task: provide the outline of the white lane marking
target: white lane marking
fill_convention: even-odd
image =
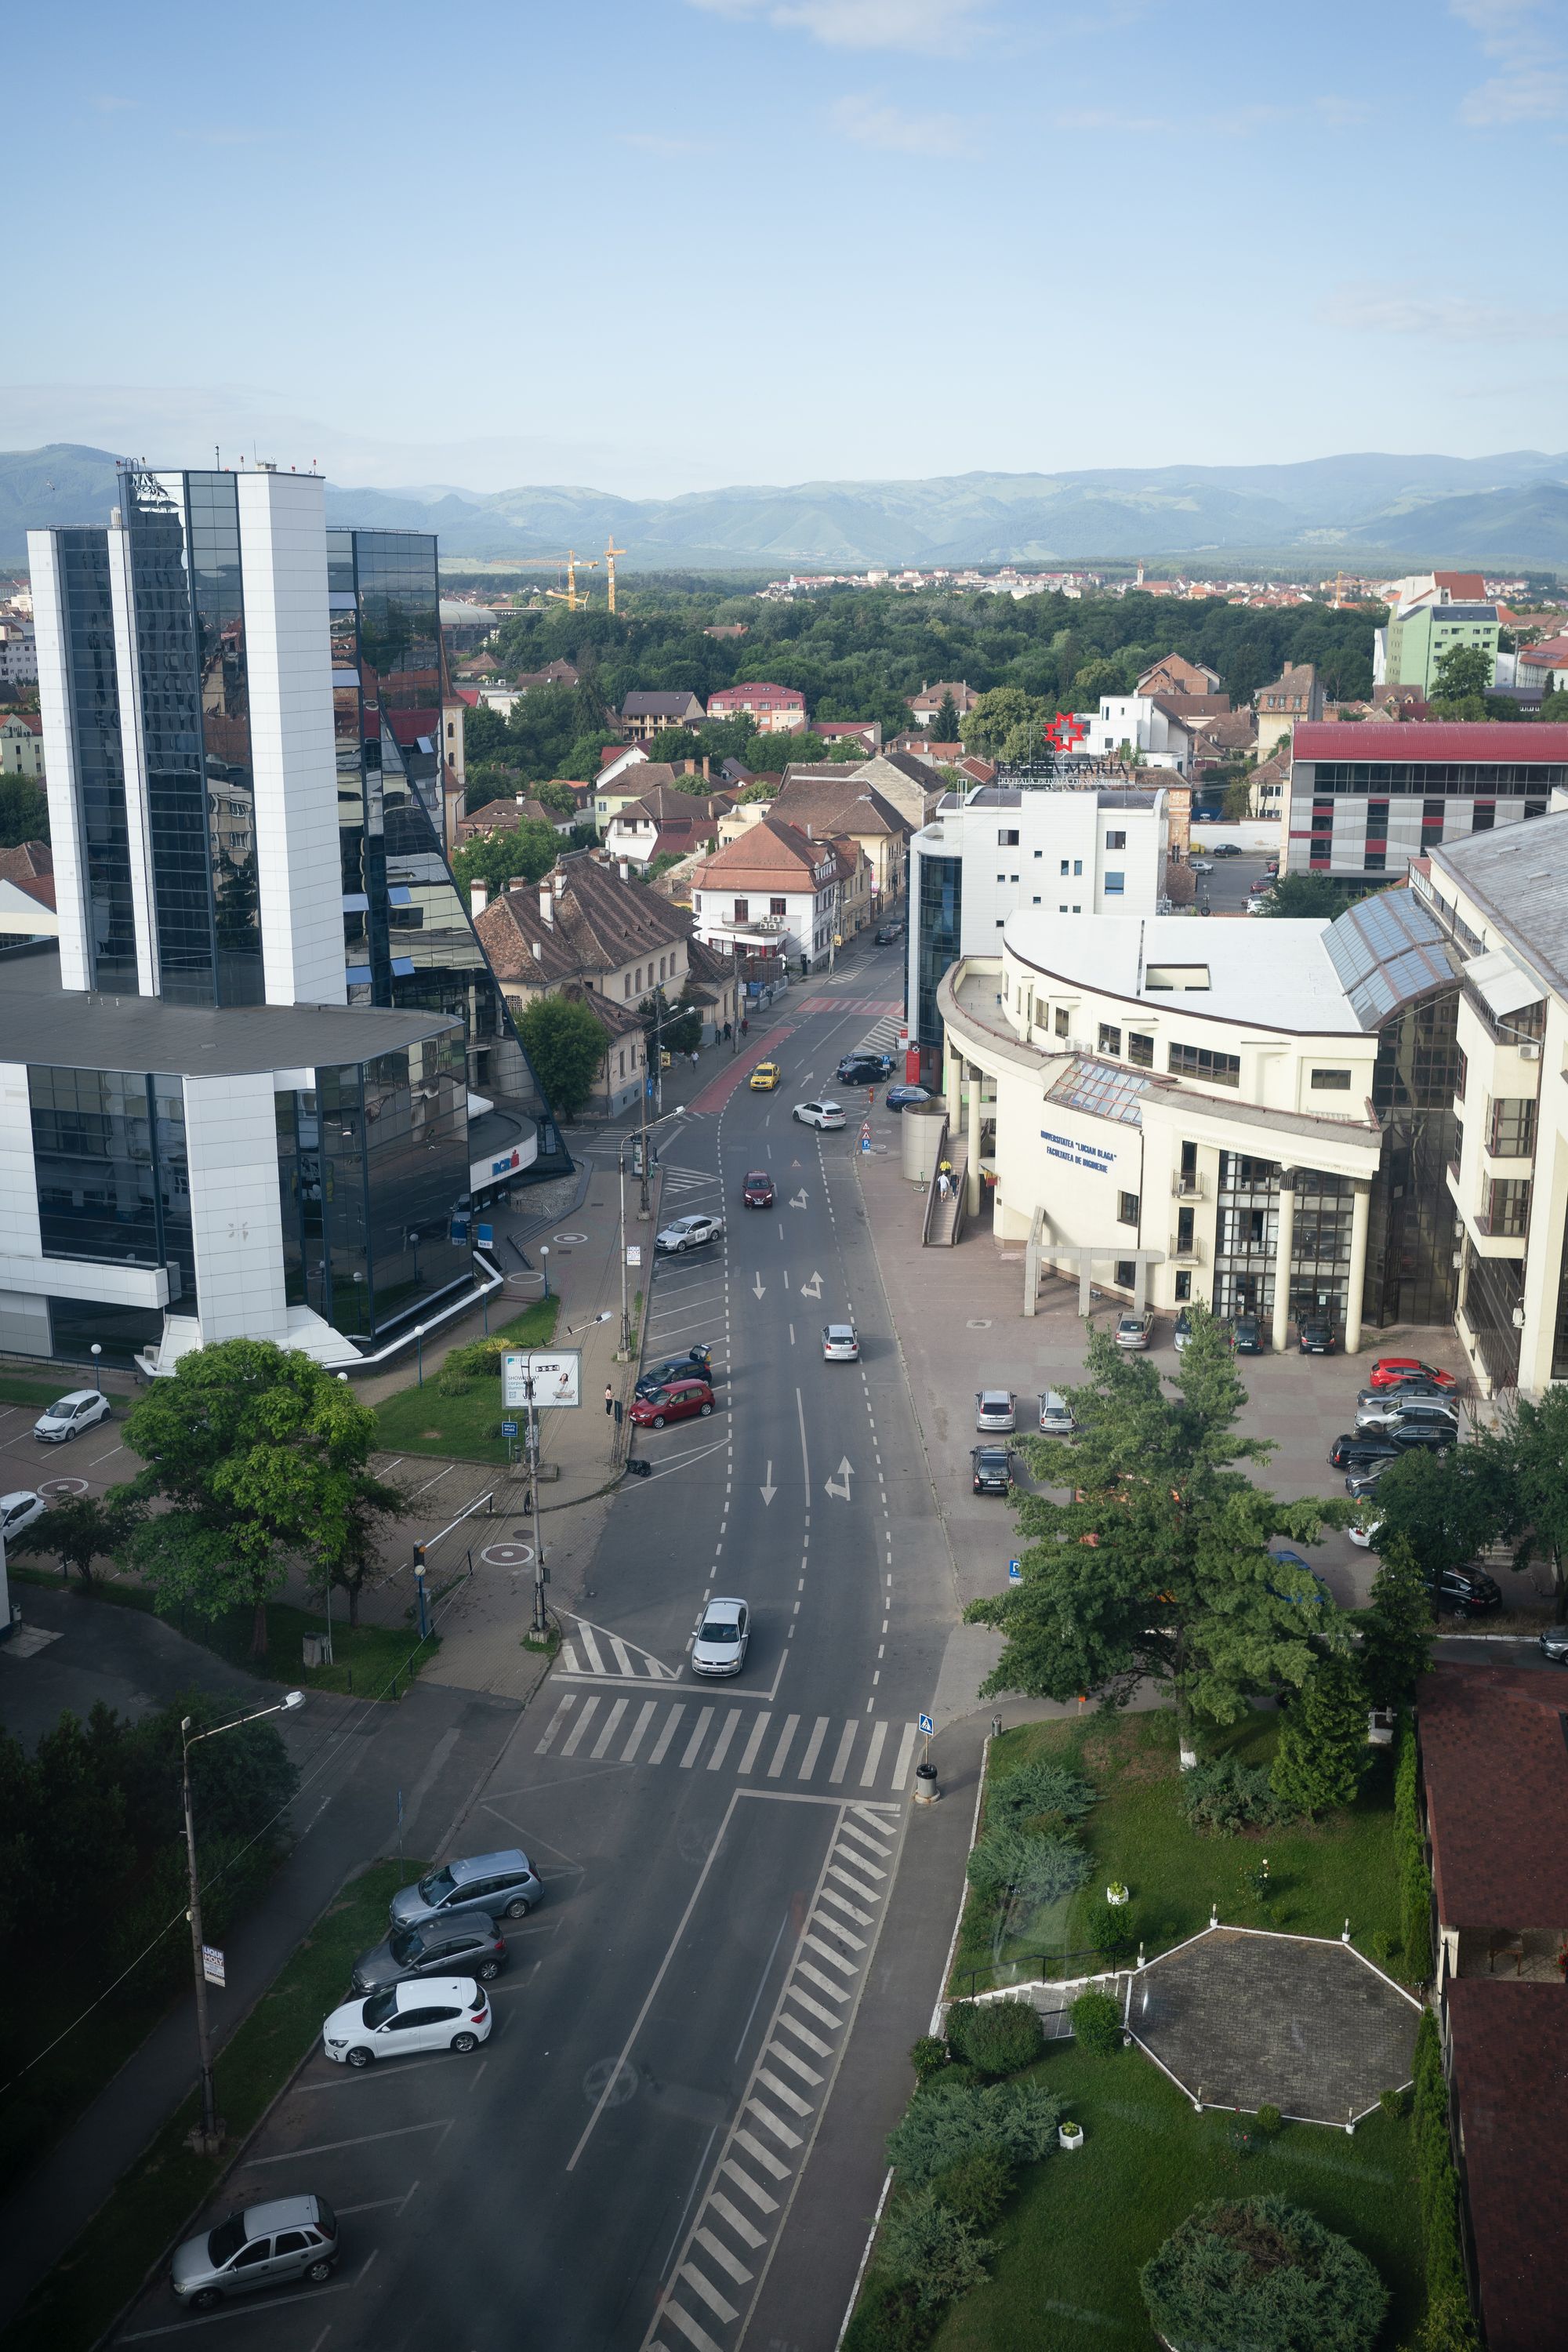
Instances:
[[[695,2233],[694,2243],[701,2246],[710,2257],[738,2284],[743,2285],[751,2282],[753,2275],[721,2242],[706,2226],[700,2226]]]
[[[860,1896],[865,1902],[876,1903],[880,1897],[877,1889],[865,1885],[839,1864],[831,1865],[830,1874]]]
[[[886,1722],[879,1720],[873,1725],[868,1753],[862,1767],[859,1784],[866,1788],[874,1784],[888,1728]]]
[[[872,1924],[870,1916],[848,1902],[831,1888],[825,1887],[821,1898],[823,1903],[832,1905],[836,1910],[843,1911],[858,1925],[868,1927]]]
[[[828,1727],[830,1717],[818,1717],[816,1721],[797,1769],[797,1777],[804,1780],[811,1779]]]
[[[680,1760],[681,1769],[690,1769],[694,1764],[713,1717],[717,1710],[714,1706],[709,1706],[702,1708]]]
[[[763,2102],[752,2096],[744,2102],[744,2111],[753,2116],[759,2124],[784,2146],[794,2149],[802,2144],[801,2136],[785,2124]]]
[[[700,2299],[711,2308],[721,2319],[728,2323],[739,2316],[738,2308],[728,2302],[689,2261],[682,2264],[678,2275],[695,2290]]]
[[[449,2130],[456,2118],[435,2118],[428,2121],[298,2149],[291,2149],[275,2156],[254,2158],[247,2160],[256,2167],[286,2162],[359,2146],[373,2144],[432,2129]]]
[[[916,1726],[907,1725],[903,1731],[890,1784],[896,1789],[901,1789],[905,1786],[917,1733]]]
[[[858,1727],[857,1719],[851,1718],[846,1721],[829,1775],[830,1785],[836,1785],[842,1781],[849,1760]]]
[[[657,1702],[645,1702],[620,1759],[624,1762],[634,1761],[639,1746],[657,1710]]]
[[[786,1717],[785,1723],[780,1734],[773,1756],[767,1769],[767,1777],[776,1778],[781,1775],[786,1756],[801,1719],[799,1714],[792,1714]]]
[[[766,2242],[764,2235],[757,2231],[721,2191],[716,2189],[710,2200],[710,2207],[738,2237],[754,2252]]]
[[[853,1846],[866,1848],[879,1859],[886,1859],[891,1849],[891,1843],[885,1832],[879,1837],[853,1820],[847,1819],[841,1825],[840,1838],[851,1840]]]
[[[777,2021],[780,2031],[786,2030],[826,2061],[830,2061],[834,2054],[832,2045],[824,2041],[781,2005]]]
[[[605,1753],[630,1703],[623,1698],[616,1701],[612,1706],[591,1753],[593,1760],[599,1760]]]
[[[576,1704],[574,1693],[563,1695],[544,1735],[537,1744],[535,1753],[541,1755],[547,1754],[566,1720],[569,1712]]]
[[[767,2045],[768,2053],[779,2063],[784,2066],[815,2087],[820,2087],[825,2078],[819,2071],[809,2066],[793,2051],[774,2040],[770,2040]]]
[[[595,1695],[585,1700],[576,1721],[561,1751],[563,1759],[571,1758],[584,1738],[589,1724],[600,1704],[599,1696]]]
[[[837,2031],[841,2021],[837,2014],[824,2007],[793,1980],[786,1989],[786,1997],[799,2003],[805,2011],[832,2031]],[[784,2021],[789,2021],[786,2011]]]
[[[580,1633],[584,1648],[589,1663],[589,1670],[598,1675],[606,1672],[603,1657],[594,1638],[593,1629],[580,1622]]]
[[[739,1775],[748,1775],[753,1769],[762,1742],[772,1718],[769,1713],[761,1714],[753,1726],[737,1770]]]
[[[762,2212],[770,2213],[778,2210],[777,2201],[745,2172],[744,2168],[731,2158],[727,2158],[721,2165],[721,2172],[728,2176],[742,2191],[750,2198]]]
[[[716,2340],[684,2311],[679,2305],[671,2300],[665,2304],[660,2315],[660,2323],[671,2321],[696,2348],[696,2352],[721,2352]]]
[[[739,1710],[731,1707],[721,1730],[713,1750],[708,1760],[708,1769],[712,1770],[720,1769],[738,1726],[742,1718]]]
[[[680,1719],[687,1710],[683,1703],[673,1706],[648,1759],[650,1763],[656,1765],[661,1762],[670,1745]]]
[[[802,2117],[809,2116],[814,2112],[810,2101],[802,2097],[767,2067],[759,2068],[756,2081],[769,2092],[770,2095],[782,2101],[791,2113]]]

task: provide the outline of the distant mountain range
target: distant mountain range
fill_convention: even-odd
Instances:
[[[474,560],[554,554],[569,545],[591,554],[614,532],[626,550],[626,569],[851,569],[874,564],[1191,562],[1201,568],[1268,562],[1298,570],[1389,562],[1568,569],[1568,455],[1520,451],[1480,459],[1354,454],[1290,465],[1092,470],[1055,474],[973,474],[914,481],[837,482],[732,488],[644,501],[583,488],[547,485],[486,494],[438,487],[403,490],[327,488],[328,513],[336,520],[437,531],[444,557]],[[70,444],[0,455],[0,563],[22,562],[27,528],[104,520],[114,499],[114,462],[107,453]]]

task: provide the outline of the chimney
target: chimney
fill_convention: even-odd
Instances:
[[[553,897],[547,884],[540,889],[540,915],[546,926],[553,928]]]
[[[542,961],[542,942],[536,940],[531,944],[532,955],[536,961]]]
[[[484,879],[479,879],[470,883],[470,914],[476,919],[485,911],[487,906],[489,885]]]
[[[516,891],[521,891],[527,887],[527,877],[509,877],[507,887],[508,894]]]
[[[629,880],[629,869],[628,861],[623,857],[619,862],[619,877],[625,883]]]

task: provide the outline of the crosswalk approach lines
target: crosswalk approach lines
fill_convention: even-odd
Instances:
[[[683,1770],[732,1771],[737,1778],[784,1787],[807,1785],[842,1790],[905,1790],[918,1733],[915,1724],[792,1714],[780,1718],[771,1712],[689,1699],[636,1701],[602,1692],[566,1691],[535,1746],[535,1755],[654,1766],[668,1762]],[[735,1752],[742,1727],[747,1735]]]
[[[780,1997],[718,2160],[642,2345],[645,2352],[728,2352],[743,2329],[826,2100],[889,1878],[897,1835],[898,1810],[891,1806],[853,1801],[845,1806]]]

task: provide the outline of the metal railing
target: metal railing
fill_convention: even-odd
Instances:
[[[1129,1937],[1108,1950],[1087,1949],[1025,1954],[1009,1960],[981,1964],[968,1969],[954,1968],[951,1998],[970,1998],[979,1991],[1005,1990],[1010,1986],[1052,1979],[1070,1979],[1078,1976],[1117,1973],[1138,1949],[1134,1939]]]

